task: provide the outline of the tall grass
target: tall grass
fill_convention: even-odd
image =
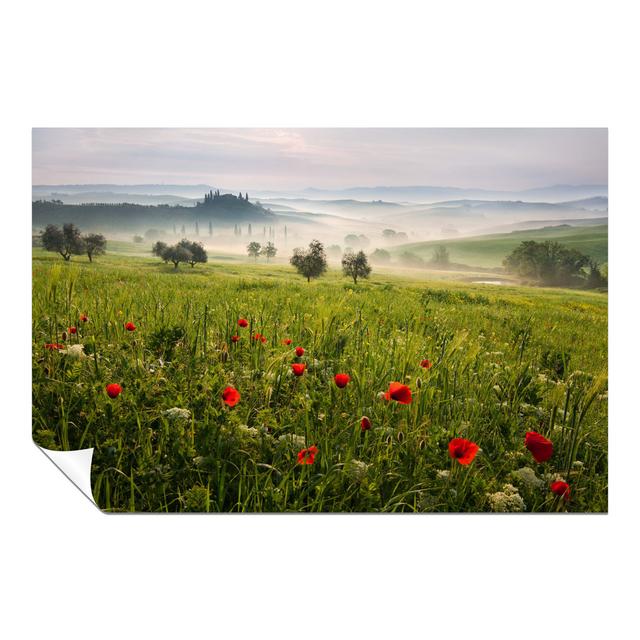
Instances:
[[[410,282],[385,275],[352,287],[335,272],[309,285],[281,266],[209,265],[175,271],[150,260],[112,256],[90,265],[78,261],[69,264],[36,255],[33,266],[33,436],[41,446],[58,449],[95,448],[92,472],[94,498],[108,511],[489,511],[489,497],[509,483],[517,487],[528,511],[605,511],[607,507],[607,296],[577,292]],[[450,438],[461,436],[478,443],[482,451],[468,468],[453,464],[446,449]],[[522,444],[527,431],[536,430],[554,441],[553,459],[538,466]],[[85,359],[42,348],[45,343],[59,342],[68,326],[79,327],[65,342],[84,344]],[[411,386],[414,401],[405,407],[378,397],[395,380]],[[295,457],[302,444],[287,441],[292,436],[320,450],[313,465],[298,465]],[[566,503],[548,492],[549,481],[559,475],[571,484],[571,499]],[[296,379],[289,371],[297,344],[305,347],[306,374]],[[235,408],[223,406],[220,393],[230,384],[243,395]],[[535,486],[521,482],[516,471],[529,466],[539,481]],[[123,394],[111,400],[103,390],[110,381],[122,384]],[[172,419],[163,412],[174,407],[189,409],[189,420]],[[345,389],[335,387],[332,376],[341,371],[353,378]],[[373,430],[361,432],[360,417],[369,416]],[[419,367],[423,357],[434,362],[429,371]],[[239,316],[250,320],[246,330],[236,326]],[[267,337],[266,344],[250,339],[258,331]],[[127,320],[137,324],[135,333],[123,329]],[[242,336],[237,344],[230,342],[235,332]]]

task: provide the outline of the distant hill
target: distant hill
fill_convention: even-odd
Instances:
[[[608,211],[608,197],[598,196],[596,197],[588,198],[560,203],[561,204],[574,207],[587,209],[597,211]]]
[[[353,198],[367,200],[383,199],[397,202],[408,201],[428,203],[445,200],[466,199],[501,200],[521,200],[530,201],[535,200],[547,202],[559,202],[608,195],[608,185],[556,185],[517,191],[505,191],[454,187],[424,186],[417,186],[395,186],[357,187],[338,190],[326,190],[312,188],[305,190],[305,196],[316,199],[329,197],[336,198]]]
[[[78,194],[82,192],[135,194],[152,195],[172,195],[192,198],[201,197],[205,193],[214,188],[210,185],[199,184],[193,185],[159,184],[136,184],[130,185],[108,184],[65,184],[63,185],[32,185],[32,194],[34,199],[40,199],[51,198],[52,193]]]
[[[48,193],[45,197],[33,196],[32,200],[44,199],[51,200],[58,200],[66,204],[120,204],[124,203],[146,205],[155,205],[164,204],[175,205],[180,204],[186,206],[195,206],[197,201],[195,199],[186,197],[166,194],[167,195],[155,194],[157,195],[145,194],[110,192],[106,191],[69,193],[52,191],[54,192]]]
[[[439,229],[453,225],[457,230],[463,232],[467,235],[485,233],[502,225],[537,220],[550,222],[575,218],[603,217],[606,212],[592,210],[562,203],[463,199],[459,200],[441,201],[432,204],[407,206],[393,215],[393,224],[404,229],[411,228],[423,233],[437,233]],[[540,223],[526,225],[530,228],[544,226]]]
[[[319,200],[315,200],[304,198],[267,198],[263,202],[277,206],[285,206],[300,210],[347,215],[360,215],[370,213],[379,214],[394,213],[403,209],[402,205],[398,203],[379,200],[367,201],[363,201],[352,199]]]
[[[608,217],[597,217],[595,218],[572,218],[552,220],[528,220],[507,224],[497,226],[487,230],[486,233],[508,233],[519,230],[532,230],[547,227],[557,227],[560,225],[564,225],[572,227],[582,227],[608,225]]]
[[[206,225],[210,221],[217,226],[229,227],[241,223],[254,223],[267,224],[276,220],[276,216],[264,207],[230,194],[224,194],[214,201],[194,207],[163,205],[111,204],[65,204],[59,201],[46,201],[40,200],[32,202],[32,226],[40,229],[48,224],[62,224],[66,222],[72,222],[84,230],[89,229],[101,230],[106,233],[125,230],[137,230],[147,228],[169,228],[173,225],[192,224],[197,221],[200,225]]]
[[[551,226],[536,229],[516,231],[509,233],[485,235],[456,239],[405,244],[388,250],[396,257],[404,252],[414,253],[429,261],[436,246],[445,246],[449,250],[451,262],[480,267],[497,267],[502,265],[502,260],[523,241],[529,240],[540,241],[551,240],[556,241],[568,247],[577,249],[600,263],[606,263],[608,259],[608,224],[588,227],[572,227],[567,225]]]

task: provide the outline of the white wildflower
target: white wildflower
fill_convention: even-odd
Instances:
[[[512,474],[515,478],[517,480],[521,481],[526,487],[533,488],[539,488],[544,486],[545,484],[544,480],[540,478],[536,475],[535,471],[529,467],[524,467],[512,472]]]
[[[64,354],[73,359],[81,359],[87,357],[84,351],[84,345],[80,344],[74,344],[67,347],[67,349],[61,350],[60,353]]]
[[[502,491],[491,494],[487,496],[492,509],[495,512],[520,512],[525,510],[526,506],[516,487],[510,484],[505,484]]]
[[[280,444],[287,445],[300,449],[306,447],[306,442],[304,436],[299,435],[295,434],[283,434],[278,439]]]
[[[174,407],[163,411],[163,415],[164,415],[171,420],[188,420],[191,418],[191,414],[190,410],[178,407]]]
[[[368,469],[370,465],[362,461],[354,459],[350,459],[343,467],[343,471],[353,479],[356,480],[362,480],[366,474]]]
[[[575,460],[572,464],[573,467],[576,468],[582,468],[584,465],[583,461]]]
[[[438,470],[436,474],[438,478],[443,479],[448,479],[450,475],[450,470]]]
[[[544,475],[545,481],[546,479],[547,484],[550,484],[557,481],[566,482],[566,478],[557,472],[551,472],[553,473],[548,473]]]
[[[254,427],[250,427],[247,425],[238,425],[238,431],[250,436],[251,437],[256,437],[260,434],[258,429]]]

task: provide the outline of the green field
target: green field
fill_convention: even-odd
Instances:
[[[602,265],[608,262],[608,224],[584,227],[549,227],[542,229],[519,231],[503,234],[486,235],[464,238],[406,244],[390,250],[395,257],[405,251],[416,254],[427,260],[431,259],[435,246],[445,246],[449,249],[451,262],[487,268],[500,267],[504,258],[523,241],[532,240],[540,242],[548,240],[557,241],[568,248],[577,250],[587,255]]]
[[[521,511],[607,511],[607,295],[589,292],[414,280],[374,272],[369,280],[354,286],[335,269],[309,285],[287,266],[216,262],[175,270],[150,258],[108,254],[91,264],[81,256],[66,264],[56,255],[33,250],[33,439],[51,450],[95,447],[92,471],[93,497],[106,511],[419,512],[517,510]],[[538,465],[524,446],[525,432],[536,431],[554,442],[551,460]],[[481,449],[471,464],[463,466],[449,456],[448,443],[459,436],[477,443]],[[413,402],[405,405],[379,397],[395,381],[409,386]],[[571,485],[570,501],[552,495],[548,484],[560,477]],[[242,394],[234,408],[222,403],[222,391],[230,385]],[[313,445],[319,450],[312,464],[298,464],[298,453]],[[78,334],[66,336],[64,351],[44,349],[45,343],[63,343],[63,331],[77,325]],[[335,373],[348,373],[352,380],[342,390],[333,383]],[[123,392],[113,400],[104,391],[109,383],[120,383]],[[301,378],[291,375],[294,361],[308,365]],[[361,416],[370,418],[372,429],[361,431]],[[419,366],[424,357],[434,363],[430,370]],[[301,358],[292,351],[298,344],[306,350]],[[250,322],[247,328],[237,327],[241,316]],[[136,331],[125,331],[125,322],[134,322]],[[267,341],[251,339],[259,332]]]

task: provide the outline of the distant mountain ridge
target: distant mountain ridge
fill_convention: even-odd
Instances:
[[[362,199],[366,201],[383,200],[395,202],[409,201],[425,203],[445,200],[468,199],[499,200],[533,200],[549,202],[558,202],[608,196],[608,185],[554,185],[522,190],[498,190],[424,185],[402,186],[353,187],[341,189],[326,189],[310,187],[302,190],[291,189],[275,190],[252,189],[256,196],[266,198],[298,197],[320,199]],[[197,198],[217,187],[203,184],[190,185],[152,184],[120,185],[114,184],[70,184],[68,185],[33,185],[32,192],[34,199],[45,196],[54,192],[73,194],[87,191],[155,195],[171,195]],[[218,187],[221,192],[229,193],[231,190]]]

